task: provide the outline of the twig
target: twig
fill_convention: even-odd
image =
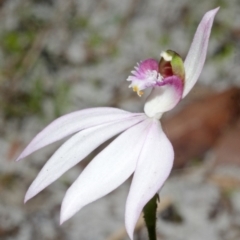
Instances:
[[[208,181],[209,181],[215,184],[219,187],[223,189],[224,189],[239,188],[240,186],[240,178],[238,178],[230,176],[225,176],[218,174],[211,174],[213,175],[209,176]]]

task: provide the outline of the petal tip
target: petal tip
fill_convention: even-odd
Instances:
[[[75,205],[71,202],[70,201],[68,197],[69,196],[68,194],[69,190],[68,190],[62,202],[60,214],[60,224],[62,224],[69,219],[76,213],[72,207]]]
[[[22,158],[19,156],[15,161],[17,162],[21,160]]]
[[[25,152],[22,152],[15,161],[17,162],[24,158],[25,156],[23,153]]]
[[[210,17],[215,17],[215,16],[219,10],[220,9],[220,5],[219,7],[213,9],[208,11],[208,13],[207,11],[205,15],[210,15]]]
[[[31,197],[27,195],[29,194],[26,194],[24,200],[24,204],[26,204],[31,198]]]
[[[133,231],[131,231],[127,229],[126,230],[128,235],[130,239],[131,240],[135,239],[133,237]]]
[[[61,214],[60,218],[59,225],[61,225],[66,221],[62,216]]]
[[[133,240],[134,238],[134,231],[138,221],[137,221],[139,218],[140,214],[137,214],[139,213],[133,215],[131,214],[126,213],[129,212],[126,208],[125,217],[125,223],[126,231],[130,239]]]
[[[36,191],[33,190],[32,185],[31,185],[27,191],[25,195],[24,202],[25,203],[35,196],[37,194]]]
[[[209,10],[215,12],[217,13],[219,11],[220,7],[220,6],[216,7],[215,9]]]
[[[60,215],[60,225],[61,225],[72,217],[73,214],[69,213],[71,212],[69,211],[64,207],[63,208],[63,204],[62,207]]]

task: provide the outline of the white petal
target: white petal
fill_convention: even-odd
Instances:
[[[133,234],[135,225],[138,219],[143,208],[146,204],[157,192],[163,185],[165,181],[169,175],[172,168],[174,156],[173,148],[170,142],[162,130],[160,123],[156,120],[154,120],[150,129],[139,159],[137,165],[132,182],[126,205],[125,220],[126,228],[129,236],[133,240]]]
[[[72,137],[64,144],[58,149],[45,165],[31,185],[26,194],[25,198],[25,202],[37,194],[57,179],[68,170],[79,162],[100,145],[110,138],[132,126],[144,120],[146,117],[141,116],[139,117],[131,117],[125,120],[118,121],[113,123],[108,123],[98,126],[93,127],[82,131],[76,134]]]
[[[61,213],[61,223],[67,220],[83,207],[88,204],[102,197],[112,191],[124,182],[132,174],[135,169],[139,154],[143,145],[149,125],[149,121],[148,119],[134,126],[124,132],[99,154],[92,160],[79,177],[68,190],[62,204]]]
[[[198,79],[203,67],[205,61],[208,45],[208,43],[214,18],[219,9],[219,7],[207,12],[202,19],[197,29],[193,40],[191,46],[184,63],[186,77],[185,80],[185,86],[183,94],[183,97],[185,97],[195,84]]]
[[[152,91],[147,99],[145,104],[144,107],[144,111],[148,117],[151,117],[160,118],[163,113],[172,109],[181,99],[182,98],[183,86],[182,80],[175,76],[171,76],[166,78],[165,81],[166,82],[164,86],[160,86],[154,87]]]
[[[61,139],[69,135],[79,131],[86,128],[98,125],[104,123],[122,119],[134,114],[119,109],[111,108],[91,108],[93,109],[88,109],[74,112],[63,116],[57,119],[50,124],[39,133],[36,136],[29,144],[21,154],[17,160],[19,160],[29,155],[35,151],[41,148]]]

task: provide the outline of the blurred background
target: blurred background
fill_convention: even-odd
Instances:
[[[23,201],[26,190],[43,165],[62,142],[50,145],[16,164],[15,159],[34,136],[56,117],[82,108],[101,106],[113,106],[135,112],[142,111],[147,92],[140,98],[128,88],[128,84],[125,80],[137,62],[147,58],[158,58],[161,51],[171,49],[177,52],[185,58],[197,26],[205,12],[217,6],[221,7],[214,22],[206,63],[198,83],[187,97],[172,111],[163,117],[163,127],[173,144],[176,152],[175,166],[161,193],[157,224],[158,238],[165,240],[240,240],[240,76],[239,72],[240,60],[240,1],[234,0],[191,1],[187,0],[88,0],[0,0],[0,240],[105,240],[121,240],[128,239],[124,231],[124,207],[130,183],[130,179],[114,192],[84,208],[63,226],[59,226],[59,216],[61,201],[67,189],[98,150],[25,205]],[[135,240],[147,240],[145,228],[140,224],[136,231]]]

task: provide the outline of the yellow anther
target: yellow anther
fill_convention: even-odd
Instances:
[[[133,86],[133,90],[135,93],[136,91],[138,95],[140,98],[143,94],[143,91],[140,91],[138,87],[139,86]]]

